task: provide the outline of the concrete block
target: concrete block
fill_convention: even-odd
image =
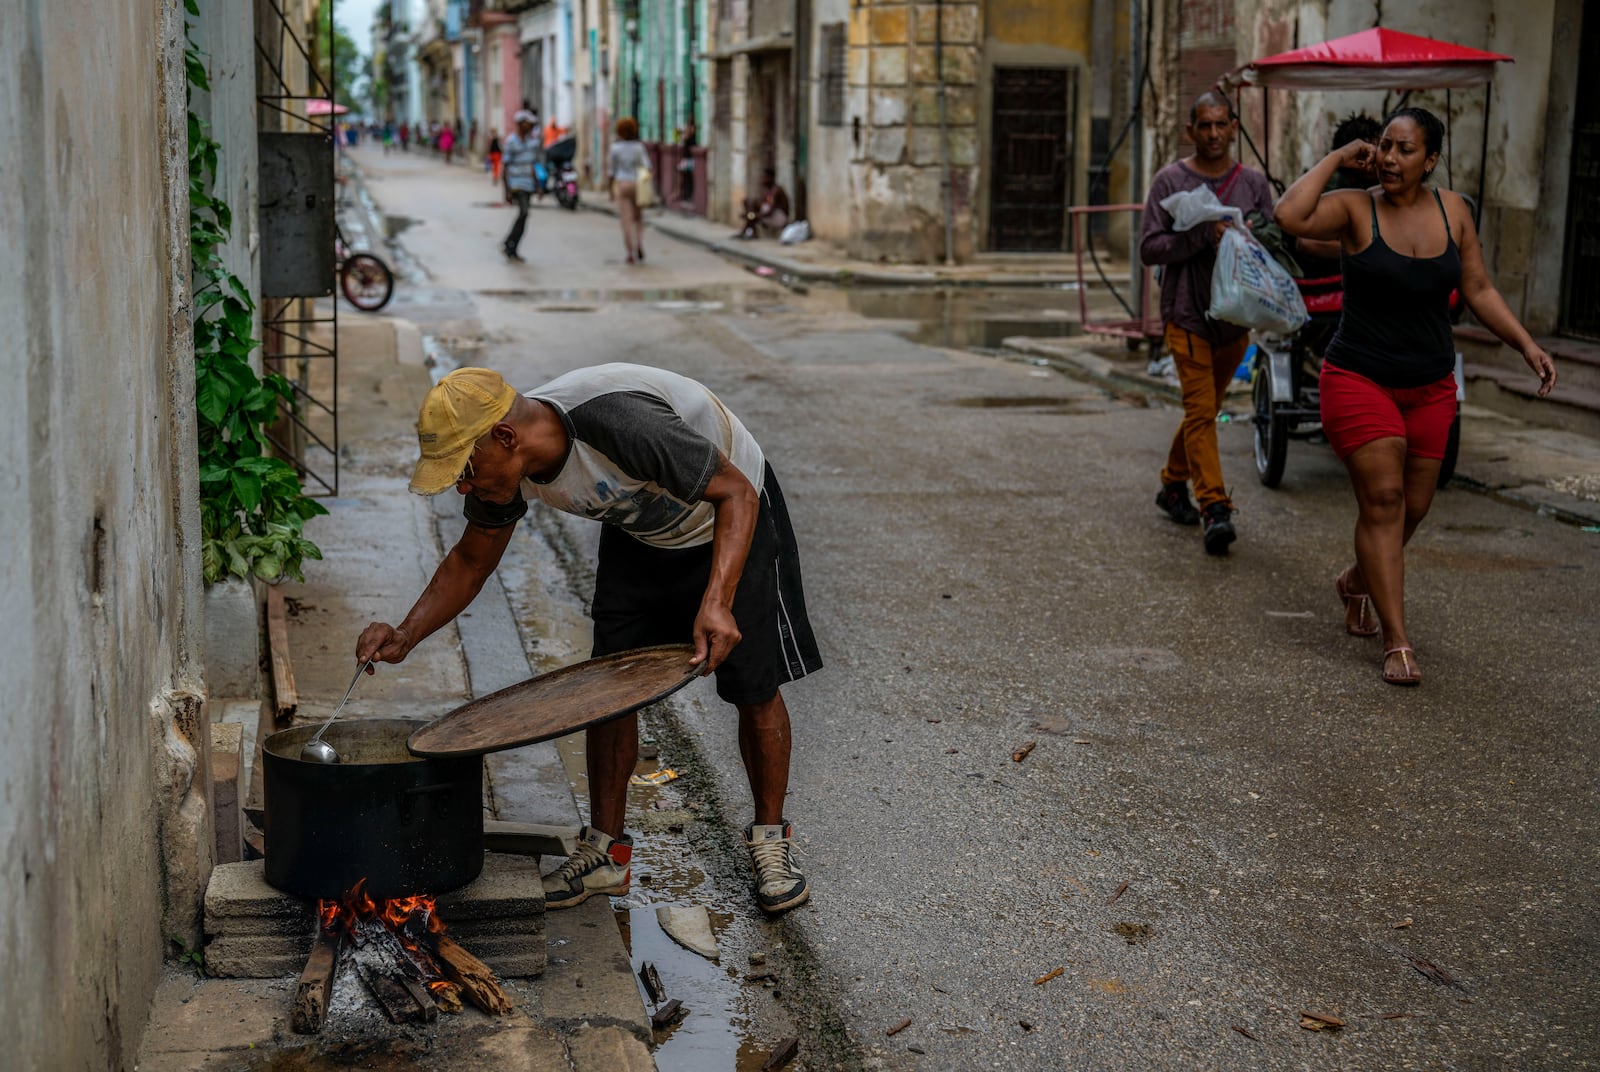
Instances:
[[[913,131],[911,143],[911,163],[920,166],[929,166],[941,164],[941,138],[939,129],[935,126],[931,128],[919,127]]]
[[[871,51],[871,81],[873,85],[896,86],[904,85],[907,80],[907,49],[903,47],[874,47]]]
[[[950,160],[953,167],[971,167],[977,165],[978,140],[976,127],[968,126],[964,127],[951,127],[948,132]]]
[[[870,91],[869,103],[872,127],[901,127],[905,125],[908,113],[907,93],[902,89],[884,88],[875,88]]]
[[[871,8],[870,25],[871,40],[874,45],[903,44],[908,40],[908,10],[905,6],[879,7]]]
[[[212,872],[204,900],[206,915],[209,921],[230,917],[260,917],[280,919],[311,918],[314,914],[309,903],[290,896],[269,885],[264,878],[264,861],[249,861],[218,866]]]
[[[285,976],[298,975],[304,968],[309,950],[294,954],[278,954],[255,956],[238,955],[226,950],[214,955],[208,947],[206,955],[206,967],[211,974],[224,978],[253,979],[273,979]]]
[[[977,97],[975,89],[971,87],[947,86],[945,93],[946,123],[951,126],[970,125],[976,123]],[[911,114],[912,122],[919,126],[931,126],[939,124],[938,86],[918,85],[912,91],[912,101]]]
[[[919,85],[932,85],[938,82],[935,49],[928,45],[916,45],[908,48],[908,78],[911,83]]]
[[[261,603],[252,584],[233,576],[205,588],[204,602],[205,632],[205,669],[208,696],[214,699],[260,696],[262,688],[260,670],[262,636],[261,623]]]
[[[977,47],[960,45],[954,46],[947,45],[943,51],[943,72],[946,83],[956,85],[975,85],[977,81],[979,62],[979,53]]]
[[[871,49],[864,47],[852,47],[847,50],[847,84],[864,86],[870,82],[870,67]]]
[[[215,723],[210,726],[213,817],[217,864],[237,862],[243,859],[243,818],[241,810],[241,785],[243,729],[239,724]]]
[[[656,1066],[646,1046],[638,1039],[621,1028],[614,1026],[598,1027],[586,1024],[567,1038],[567,1053],[575,1072],[654,1072]]]
[[[980,11],[978,4],[965,4],[951,3],[944,6],[942,13],[942,37],[946,44],[956,43],[975,44],[979,41]]]
[[[874,162],[881,165],[893,165],[901,163],[905,156],[907,139],[905,127],[882,128],[871,131],[868,157]]]

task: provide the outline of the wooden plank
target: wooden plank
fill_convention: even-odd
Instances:
[[[276,718],[281,723],[292,717],[298,707],[298,696],[289,651],[285,603],[281,586],[270,585],[267,594],[267,622]]]
[[[405,977],[387,974],[383,965],[372,963],[357,950],[355,963],[359,974],[388,1018],[397,1024],[431,1021],[437,1017],[437,1007],[430,998],[420,1002],[408,987]]]
[[[673,999],[651,1014],[652,1029],[659,1031],[664,1029],[686,1014],[688,1010],[683,1007],[680,999]]]
[[[492,1015],[503,1015],[512,1011],[511,1002],[489,968],[447,934],[436,938],[435,956],[445,977],[462,988],[463,993],[475,1006]]]
[[[567,857],[575,850],[578,827],[486,819],[484,823],[484,847],[486,851],[537,857],[547,855]]]
[[[761,1067],[762,1072],[772,1072],[785,1066],[797,1055],[799,1047],[797,1037],[787,1037],[780,1041]]]
[[[294,1032],[300,1034],[314,1034],[320,1030],[325,1019],[339,962],[342,943],[342,935],[324,931],[319,928],[310,956],[300,978],[292,1005],[291,1025]]]

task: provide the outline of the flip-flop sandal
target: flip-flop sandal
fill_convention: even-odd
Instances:
[[[1364,637],[1375,636],[1380,632],[1380,626],[1369,593],[1349,593],[1345,587],[1345,574],[1341,573],[1335,578],[1336,592],[1345,605],[1345,625],[1347,633],[1354,636]]]
[[[1402,686],[1413,686],[1420,685],[1422,677],[1413,648],[1405,645],[1389,649],[1384,652],[1382,677],[1386,683]],[[1389,656],[1400,654],[1404,674],[1390,674],[1388,667]]]

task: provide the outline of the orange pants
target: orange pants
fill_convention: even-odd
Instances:
[[[492,183],[499,185],[500,179],[502,157],[502,153],[488,153],[491,164],[492,172]]]
[[[1196,500],[1201,508],[1220,501],[1232,508],[1222,475],[1215,423],[1229,384],[1250,344],[1248,335],[1214,348],[1209,341],[1169,322],[1165,329],[1165,344],[1174,361],[1181,386],[1184,414],[1160,478],[1163,484],[1193,481]]]

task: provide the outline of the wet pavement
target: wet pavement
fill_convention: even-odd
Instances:
[[[1408,609],[1426,683],[1407,692],[1380,683],[1377,642],[1344,636],[1331,578],[1347,562],[1353,510],[1344,473],[1325,448],[1297,452],[1292,487],[1274,493],[1255,485],[1247,422],[1217,429],[1242,537],[1227,559],[1202,555],[1196,531],[1170,524],[1150,504],[1177,410],[982,352],[984,313],[1049,326],[1076,296],[1044,295],[1023,309],[930,296],[900,307],[888,298],[785,289],[701,250],[652,236],[649,266],[628,268],[610,218],[535,209],[523,266],[492,253],[509,214],[483,204],[472,179],[426,163],[360,156],[382,210],[416,219],[401,238],[430,281],[389,310],[471,344],[473,357],[528,386],[575,366],[627,359],[671,367],[709,383],[761,440],[791,500],[826,670],[788,689],[796,742],[790,803],[814,902],[773,924],[756,913],[736,837],[749,812],[730,711],[698,684],[645,722],[680,781],[633,798],[629,817],[658,888],[639,883],[627,912],[634,961],[657,957],[706,1012],[704,1035],[686,1019],[656,1056],[673,1068],[675,1039],[704,1039],[690,1067],[729,1068],[790,1032],[803,1040],[799,1067],[1165,1069],[1600,1068],[1600,944],[1595,662],[1600,535],[1457,489],[1443,491],[1408,554]],[[509,591],[564,588],[562,621],[519,610],[529,652],[561,660],[577,654],[596,534],[581,522],[544,516],[522,525],[509,555]],[[701,900],[722,920],[723,963],[711,971],[640,922],[658,891]],[[746,983],[748,953],[781,951],[776,986]],[[683,834],[652,824],[681,810]]]

